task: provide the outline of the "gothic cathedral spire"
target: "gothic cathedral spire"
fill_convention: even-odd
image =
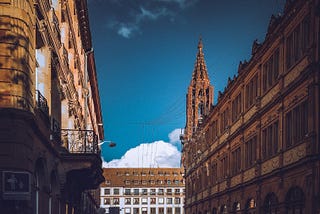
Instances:
[[[210,111],[212,107],[213,101],[213,87],[210,82],[207,69],[204,58],[203,49],[202,39],[200,37],[198,45],[198,51],[196,56],[196,60],[193,72],[192,77],[188,90],[186,100],[186,120],[185,135],[185,139],[189,139],[195,131],[198,126],[202,123],[203,117],[207,115]]]

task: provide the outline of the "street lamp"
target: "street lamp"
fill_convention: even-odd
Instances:
[[[107,140],[105,141],[101,141],[98,145],[100,146],[105,143],[109,143],[109,147],[115,147],[116,145],[116,143],[112,141]]]

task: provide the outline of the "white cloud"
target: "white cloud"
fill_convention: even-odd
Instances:
[[[137,24],[144,19],[156,20],[157,19],[162,16],[166,16],[169,15],[169,14],[166,8],[161,8],[155,11],[152,11],[147,9],[143,7],[140,7],[141,14],[140,12],[137,17]]]
[[[113,20],[107,24],[108,27],[115,30],[120,35],[125,38],[130,38],[140,31],[142,24],[147,21],[155,21],[161,18],[166,17],[170,20],[175,20],[175,18],[180,11],[185,9],[195,4],[198,0],[141,0],[131,4],[127,4],[126,0],[110,0],[110,3],[115,7]]]
[[[180,143],[180,135],[185,131],[182,129],[178,128],[174,130],[170,133],[169,132],[168,138],[169,136],[169,142],[173,144]]]
[[[172,3],[177,4],[183,9],[196,3],[199,0],[158,0],[156,1],[163,2]]]
[[[121,157],[121,159],[115,159],[109,162],[103,161],[103,168],[129,168],[144,167],[142,168],[167,167],[169,168],[174,167],[180,167],[181,152],[176,147],[169,143],[162,141],[154,141],[156,142],[140,144],[136,147],[131,149],[126,152],[124,156]]]
[[[126,38],[130,38],[130,37],[132,33],[133,29],[126,26],[123,26],[118,29],[118,34]]]

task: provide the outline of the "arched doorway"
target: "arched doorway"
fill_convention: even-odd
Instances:
[[[286,213],[289,214],[301,214],[305,213],[304,209],[305,205],[305,197],[303,192],[302,189],[296,186],[297,187],[292,187],[288,192],[286,196],[286,202],[285,200],[286,208]]]
[[[278,209],[278,199],[276,195],[272,192],[273,193],[269,193],[266,197],[264,201],[263,207],[262,211],[264,212],[262,213],[269,214],[277,214],[279,212]]]

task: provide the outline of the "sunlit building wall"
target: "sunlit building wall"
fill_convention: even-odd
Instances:
[[[94,54],[92,47],[87,4],[86,0],[0,0],[0,44],[1,48],[0,61],[0,163],[1,183],[0,210],[4,213],[24,213],[28,214],[57,213],[97,213],[99,200],[99,185],[103,180],[99,145],[99,141],[103,139],[103,131],[100,102],[95,65]]]

